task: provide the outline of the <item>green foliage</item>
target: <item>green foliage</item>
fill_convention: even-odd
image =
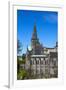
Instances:
[[[21,55],[23,56],[17,56],[17,72],[21,71],[20,70],[20,65],[23,64],[24,64],[24,68],[25,67],[25,63],[26,59],[25,55]]]
[[[25,64],[26,60],[26,55],[24,53],[22,56],[22,63]]]
[[[17,54],[19,54],[22,50],[22,46],[20,41],[18,39],[17,42]]]
[[[28,72],[24,69],[23,69],[18,72],[20,73],[17,73],[17,78],[18,80],[22,80],[28,78]]]
[[[17,56],[17,71],[19,74],[20,65],[19,58]]]

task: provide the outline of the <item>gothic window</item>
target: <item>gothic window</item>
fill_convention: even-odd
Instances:
[[[41,60],[40,63],[43,64],[43,60]]]
[[[43,64],[44,58],[41,58],[40,63]]]
[[[36,60],[36,64],[39,64],[39,60]]]
[[[46,60],[45,63],[46,66],[48,64],[48,60]]]
[[[39,62],[39,58],[36,58],[36,64],[37,64],[41,63]]]

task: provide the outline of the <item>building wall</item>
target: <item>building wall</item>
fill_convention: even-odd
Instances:
[[[58,57],[50,57],[50,52],[54,53],[58,53],[57,52],[56,48],[52,49],[54,48],[50,49],[45,48],[43,49],[47,51],[43,52],[46,54],[42,55],[30,55],[30,60],[27,60],[27,63],[25,63],[29,65],[26,65],[30,68],[31,68],[31,74],[33,75],[37,75],[37,78],[42,78],[46,77],[44,78],[54,77],[55,73],[56,72],[58,72]],[[30,66],[31,63],[31,67]],[[56,73],[57,74],[59,73]],[[57,76],[58,75],[56,75],[56,76]]]

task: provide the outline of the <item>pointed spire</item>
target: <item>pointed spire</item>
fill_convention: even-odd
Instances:
[[[37,35],[36,24],[34,24],[34,29],[32,37],[32,39],[37,39]]]
[[[34,33],[38,32],[36,30],[36,24],[34,24]]]

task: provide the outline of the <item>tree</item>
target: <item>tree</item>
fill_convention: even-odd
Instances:
[[[24,64],[24,68],[25,68],[26,56],[24,53],[22,56],[22,63]]]
[[[19,71],[17,78],[18,80],[22,80],[27,78],[28,80],[29,75],[27,71],[24,69],[23,69]]]
[[[17,54],[21,54],[19,53],[22,52],[22,46],[20,41],[18,39],[17,41]]]
[[[17,40],[17,73],[19,73],[20,66],[19,57],[20,52],[22,52],[22,48],[21,44],[19,40]]]

